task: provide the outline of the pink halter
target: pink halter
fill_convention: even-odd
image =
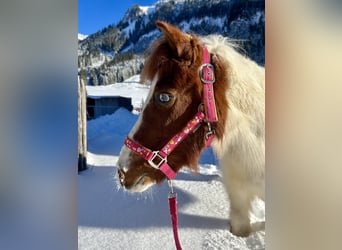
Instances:
[[[189,133],[194,131],[204,119],[207,122],[208,128],[206,135],[207,146],[209,147],[215,135],[215,131],[211,129],[211,123],[218,121],[215,103],[213,85],[215,81],[214,68],[212,64],[210,64],[210,55],[206,47],[203,47],[203,63],[200,68],[199,75],[200,73],[200,78],[204,85],[203,92],[203,101],[205,112],[205,114],[200,110],[187,124],[183,130],[174,136],[172,138],[160,151],[153,151],[141,145],[127,136],[124,143],[127,147],[135,153],[148,161],[149,165],[161,171],[171,180],[176,177],[176,172],[168,165],[167,158],[176,147],[186,138]]]

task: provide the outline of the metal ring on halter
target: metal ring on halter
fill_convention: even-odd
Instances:
[[[204,83],[209,84],[213,84],[215,81],[214,67],[213,65],[209,63],[204,63],[206,64],[202,64],[200,68],[200,80]],[[210,76],[212,76],[212,80],[211,78],[210,80],[204,79],[203,74],[203,68],[207,68],[211,70],[214,73]]]
[[[204,112],[204,103],[200,103],[198,107],[198,111],[200,111]]]

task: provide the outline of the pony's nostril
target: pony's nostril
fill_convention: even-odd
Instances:
[[[125,174],[123,170],[119,169],[118,168],[118,173],[120,184],[123,186],[125,183]]]

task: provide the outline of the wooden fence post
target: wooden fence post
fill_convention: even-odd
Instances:
[[[78,171],[82,171],[86,169],[87,169],[87,135],[86,131],[87,129],[86,124],[87,126],[86,111],[86,88],[84,80],[80,79],[80,77],[78,77]]]

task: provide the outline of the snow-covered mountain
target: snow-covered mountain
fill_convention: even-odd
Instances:
[[[87,35],[86,35],[78,33],[78,40],[82,40],[81,41],[87,38],[89,36]]]
[[[235,39],[241,44],[246,54],[260,64],[264,64],[265,27],[265,13],[264,9],[265,5],[264,1],[258,0],[214,0],[210,1],[204,0],[158,0],[154,5],[148,6],[143,6],[135,5],[128,9],[123,18],[116,24],[112,24],[82,40],[79,39],[78,56],[79,73],[82,78],[86,78],[89,85],[105,85],[122,81],[135,74],[139,74],[143,66],[144,60],[141,55],[152,42],[161,35],[160,31],[156,28],[155,24],[156,20],[164,20],[176,25],[184,31],[201,35],[206,35],[215,33]]]

